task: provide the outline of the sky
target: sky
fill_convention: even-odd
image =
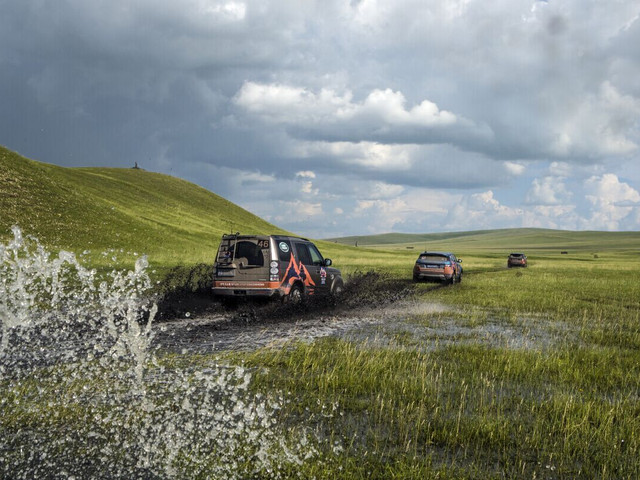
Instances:
[[[32,159],[63,166],[134,166],[186,179],[216,193],[286,230],[314,238],[394,232],[422,233],[502,228],[537,227],[576,230],[640,230],[640,3],[636,0],[348,0],[163,0],[0,0],[0,144]]]

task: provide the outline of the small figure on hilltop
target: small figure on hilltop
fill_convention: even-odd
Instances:
[[[133,167],[131,168],[134,169],[140,169],[140,168],[137,163],[138,162],[133,162],[135,163]]]

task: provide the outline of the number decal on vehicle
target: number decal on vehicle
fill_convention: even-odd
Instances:
[[[267,240],[259,240],[257,243],[258,247],[262,249],[268,249],[269,247],[269,241]]]

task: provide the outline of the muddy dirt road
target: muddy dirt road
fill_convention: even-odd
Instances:
[[[419,304],[413,299],[414,287],[411,282],[391,278],[372,272],[353,276],[340,298],[311,298],[301,306],[284,305],[278,302],[243,302],[229,309],[208,297],[198,298],[192,295],[178,296],[160,306],[161,320],[154,325],[154,344],[161,349],[179,353],[208,353],[225,350],[249,350],[267,346],[277,346],[295,340],[309,341],[324,336],[344,336],[369,326],[389,322],[410,304]],[[432,308],[425,304],[424,309]]]
[[[190,316],[161,323],[154,326],[154,343],[164,350],[179,353],[209,353],[226,350],[250,350],[269,346],[276,347],[292,341],[310,341],[322,337],[334,336],[346,338],[362,337],[374,331],[376,326],[385,325],[387,330],[400,323],[409,315],[433,313],[447,310],[444,306],[407,298],[384,306],[337,309],[332,309],[328,312],[317,309],[298,312],[286,310],[280,318],[275,317],[268,306],[255,306],[228,312],[201,314],[195,317]]]
[[[308,341],[331,336],[381,346],[422,350],[432,350],[455,344],[477,344],[514,349],[546,349],[559,342],[575,342],[578,337],[574,327],[540,316],[514,318],[506,312],[484,312],[478,309],[469,311],[428,301],[428,292],[432,289],[457,287],[430,285],[417,291],[411,282],[387,278],[368,273],[349,282],[341,299],[312,301],[299,309],[276,302],[264,303],[243,303],[234,308],[228,309],[208,298],[199,305],[191,299],[182,299],[169,308],[171,315],[160,319],[154,326],[154,346],[164,351],[179,353],[212,353],[229,350],[252,350],[264,347],[279,347],[291,341]]]
[[[394,326],[402,324],[408,316],[441,312],[447,311],[447,307],[407,298],[387,305],[368,308],[335,310],[326,313],[321,310],[307,311],[299,313],[289,313],[281,318],[275,318],[270,315],[261,316],[260,307],[248,314],[243,311],[200,315],[195,318],[191,316],[157,324],[154,329],[154,343],[163,350],[179,353],[209,353],[226,350],[252,350],[264,347],[277,347],[292,341],[310,341],[323,337],[335,336],[345,338],[359,338],[364,339],[380,331],[376,326],[384,326],[385,331],[394,330]]]

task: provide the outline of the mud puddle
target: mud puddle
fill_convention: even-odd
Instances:
[[[453,345],[479,344],[497,348],[539,350],[551,349],[560,342],[575,343],[578,335],[567,325],[544,318],[513,318],[500,312],[469,311],[431,302],[422,295],[418,297],[412,282],[389,278],[370,272],[355,277],[348,283],[343,296],[339,299],[331,298],[311,299],[304,305],[296,307],[275,302],[246,302],[229,308],[209,298],[186,297],[176,300],[164,311],[172,313],[169,317],[165,316],[154,326],[154,345],[161,350],[177,353],[210,353],[229,350],[253,350],[265,347],[279,347],[294,341],[310,342],[318,338],[334,336],[375,347],[429,351]]]
[[[244,312],[220,313],[173,320],[156,325],[154,331],[154,343],[164,350],[176,353],[208,353],[227,350],[252,350],[264,347],[278,347],[293,341],[312,341],[319,338],[332,336],[354,338],[377,326],[394,325],[406,318],[407,312],[419,312],[425,314],[446,311],[446,307],[410,299],[404,299],[385,306],[364,307],[357,309],[333,309],[328,312],[316,311],[304,311],[298,314],[291,313],[279,319],[267,314],[261,318],[255,311],[248,315]]]

